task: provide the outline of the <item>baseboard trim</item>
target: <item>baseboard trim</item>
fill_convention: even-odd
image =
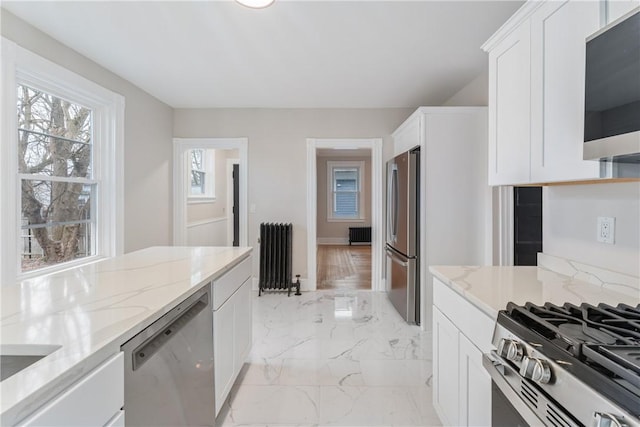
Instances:
[[[320,245],[348,245],[349,241],[348,237],[346,238],[335,237],[331,237],[329,238],[317,238],[317,244]]]

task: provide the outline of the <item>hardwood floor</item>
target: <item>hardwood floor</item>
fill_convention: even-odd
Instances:
[[[345,245],[319,245],[317,252],[317,289],[371,289],[371,246],[367,245],[355,245],[351,246]]]

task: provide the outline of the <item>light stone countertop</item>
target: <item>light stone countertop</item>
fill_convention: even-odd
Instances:
[[[0,383],[0,425],[14,425],[118,351],[122,344],[159,318],[177,304],[215,278],[220,276],[250,254],[252,248],[224,247],[152,247],[146,249],[53,274],[28,280],[0,289],[1,301],[0,343],[4,349],[24,345],[61,346],[58,350]]]
[[[455,266],[431,266],[430,271],[437,278],[495,320],[499,310],[505,309],[509,301],[521,305],[530,302],[539,305],[549,302],[560,305],[566,302],[577,304],[585,302],[593,304],[604,303],[615,305],[619,303],[626,303],[634,306],[640,303],[640,286],[636,292],[623,293],[576,278],[539,267]]]

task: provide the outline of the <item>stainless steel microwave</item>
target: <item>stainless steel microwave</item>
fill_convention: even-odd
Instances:
[[[637,8],[589,37],[586,41],[584,132],[583,159],[588,160],[600,160],[627,163],[640,163],[640,8]]]

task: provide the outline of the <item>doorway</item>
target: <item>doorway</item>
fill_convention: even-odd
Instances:
[[[316,149],[317,181],[317,203],[316,226],[317,252],[317,289],[371,289],[371,149]]]
[[[247,224],[248,220],[247,201],[247,172],[248,142],[247,138],[174,138],[174,158],[173,162],[174,176],[174,218],[173,237],[174,245],[181,246],[187,245],[210,246],[233,246],[233,229],[237,225],[236,241],[239,246],[247,246]],[[229,206],[229,185],[237,184],[237,196],[236,200],[237,216]],[[227,160],[236,160],[238,167],[236,179],[226,173],[229,164]],[[218,212],[210,218],[201,219],[197,216],[210,209],[214,203]],[[207,166],[207,161],[215,165],[214,170]],[[212,234],[216,234],[218,240],[212,240]],[[201,164],[198,159],[205,159]],[[226,181],[216,183],[216,176],[219,181]],[[228,231],[231,226],[232,232]]]
[[[382,139],[307,139],[307,259],[308,289],[315,290],[325,287],[329,280],[344,286],[361,286],[366,283],[366,288],[378,291],[384,290],[382,271],[383,262],[382,239],[382,181],[383,177],[382,162]],[[346,246],[349,242],[349,235],[344,233],[338,237],[325,237],[321,242],[318,237],[319,205],[335,195],[329,195],[327,190],[319,191],[319,169],[327,170],[327,164],[318,161],[318,153],[341,150],[343,154],[365,150],[370,159],[370,165],[366,173],[370,182],[370,194],[363,204],[371,211],[367,225],[362,221],[357,224],[371,227],[371,242],[366,242],[360,249],[352,245],[353,251],[346,248],[319,248],[318,243],[324,243],[320,246]],[[354,169],[349,166],[338,170],[344,173],[342,177],[346,180],[353,180]],[[321,277],[318,272],[318,261],[331,263],[335,266],[330,269],[324,269]],[[340,260],[348,259],[347,267],[338,267]],[[329,189],[328,178],[322,178],[325,188]],[[325,213],[328,209],[329,203],[322,205]],[[343,159],[340,161],[353,163],[353,159],[348,160]],[[321,284],[319,278],[325,283]],[[369,269],[369,273],[363,272]]]
[[[240,181],[240,166],[238,158],[227,158],[227,171],[226,175],[230,178],[227,181],[227,210],[229,217],[227,232],[227,237],[228,245],[236,247],[239,246],[240,238]]]

